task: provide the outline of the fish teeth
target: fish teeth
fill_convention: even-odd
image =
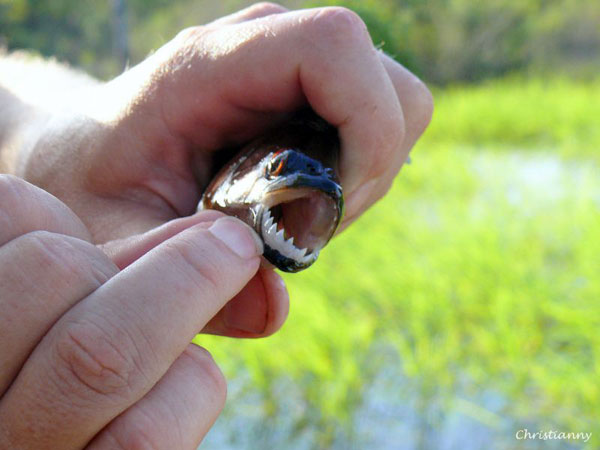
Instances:
[[[315,260],[318,256],[318,251],[309,252],[307,248],[298,248],[294,243],[294,237],[292,236],[286,240],[284,233],[284,228],[277,230],[278,224],[274,220],[269,210],[264,212],[262,222],[263,238],[266,244],[286,257],[292,259],[301,264],[309,263]]]
[[[282,242],[283,243],[285,243],[284,235],[284,231],[283,228],[276,232],[276,238]]]
[[[273,222],[273,218],[271,215],[269,210],[267,210],[264,214],[263,219],[263,223],[266,228],[268,228]]]
[[[295,259],[299,261],[303,259],[306,251],[306,249],[300,249],[296,248],[294,252],[295,254]]]
[[[291,254],[295,256],[297,248],[293,245],[293,237],[288,240],[286,240],[285,239],[284,244],[286,248],[290,253]]]

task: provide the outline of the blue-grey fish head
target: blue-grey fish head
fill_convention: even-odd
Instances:
[[[295,272],[305,269],[315,262],[321,250],[333,236],[343,217],[344,203],[342,188],[336,171],[339,142],[335,129],[317,118],[312,123],[302,119],[291,123],[248,145],[221,170],[206,189],[199,205],[199,209],[216,209],[243,220],[257,232],[264,242],[264,257],[272,264],[285,272]]]

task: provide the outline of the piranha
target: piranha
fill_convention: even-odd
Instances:
[[[297,272],[310,266],[315,262],[322,248],[329,242],[342,219],[344,206],[342,189],[337,173],[337,162],[340,146],[337,130],[311,111],[301,111],[286,123],[251,142],[221,169],[206,188],[200,201],[198,209],[215,209],[238,218],[252,227],[264,241],[264,257],[282,271]]]

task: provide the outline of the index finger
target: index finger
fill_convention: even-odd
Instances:
[[[398,149],[404,137],[404,123],[402,109],[395,90],[362,20],[353,12],[345,8],[331,7],[281,13],[219,28],[196,28],[187,30],[170,44],[173,55],[173,71],[165,71],[163,82],[170,95],[165,98],[163,108],[169,129],[187,137],[201,148],[217,148],[249,126],[264,125],[264,113],[292,111],[308,102],[315,111],[339,130],[342,148],[339,170],[346,195],[386,171],[387,163]]]
[[[332,7],[281,14],[263,20],[271,22],[271,32],[285,42],[278,42],[274,39],[261,44],[262,53],[256,55],[256,65],[269,74],[279,73],[282,78],[287,68],[290,77],[296,77],[304,95],[315,112],[339,129],[342,151],[339,171],[346,194],[350,194],[361,185],[385,172],[388,161],[398,149],[404,137],[404,122],[402,109],[395,90],[372,42],[365,25],[358,15],[348,9]],[[245,26],[261,28],[260,20]],[[269,56],[271,52],[282,54]]]

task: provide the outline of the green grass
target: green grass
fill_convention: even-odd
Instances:
[[[298,408],[290,434],[280,442],[292,442],[310,429],[309,447],[326,448],[340,441],[340,434],[353,443],[351,424],[381,372],[391,368],[407,380],[413,412],[422,425],[413,429],[415,446],[425,448],[451,411],[473,418],[489,433],[488,443],[501,442],[519,448],[513,433],[523,427],[569,431],[593,431],[594,446],[600,442],[600,169],[599,158],[600,82],[582,85],[560,80],[547,82],[512,79],[473,87],[457,87],[436,93],[437,109],[430,131],[413,154],[413,163],[405,167],[388,196],[327,248],[311,270],[285,277],[291,294],[291,314],[282,331],[269,339],[243,342],[203,336],[196,340],[210,349],[230,379],[248,377],[244,387],[259,396],[253,404],[265,430],[276,430],[280,414],[288,414],[290,389],[282,391],[279,379],[293,387],[293,403]],[[479,399],[488,391],[505,399],[503,406],[494,409]],[[231,401],[227,413],[231,417],[244,416]],[[404,396],[392,391],[389,396],[402,403]],[[257,430],[256,442],[271,442]]]
[[[564,156],[599,160],[600,127],[598,126],[600,114],[600,78],[592,82],[571,81],[567,79],[529,80],[514,77],[503,80],[489,81],[479,86],[469,87],[455,86],[436,93],[436,117],[433,125],[425,136],[421,151],[427,152],[424,147],[444,143],[459,145],[485,146],[491,149],[530,148],[544,148]]]

